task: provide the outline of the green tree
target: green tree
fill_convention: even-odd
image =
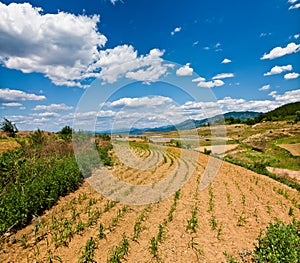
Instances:
[[[4,118],[4,120],[1,124],[1,130],[7,133],[9,136],[14,138],[15,137],[17,132],[18,132],[18,130],[15,124],[14,124],[10,121],[8,119]]]
[[[299,120],[300,122],[300,111],[296,111],[295,115],[296,115],[294,120],[296,124]]]
[[[69,126],[65,126],[61,129],[62,130],[58,132],[61,139],[65,140],[66,141],[71,140],[72,138],[73,129]]]

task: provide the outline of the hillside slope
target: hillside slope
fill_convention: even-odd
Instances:
[[[42,216],[35,219],[30,225],[14,234],[6,236],[6,240],[2,244],[0,255],[0,262],[119,262],[112,260],[118,255],[123,258],[121,262],[150,262],[158,260],[160,262],[227,262],[224,253],[240,259],[248,257],[255,245],[255,241],[261,229],[266,227],[270,221],[281,220],[285,222],[291,222],[293,217],[300,218],[299,205],[300,200],[298,192],[266,177],[237,166],[224,162],[215,179],[210,186],[198,192],[198,183],[203,175],[209,156],[200,154],[197,162],[196,169],[192,176],[182,188],[180,194],[174,195],[155,204],[140,206],[131,206],[109,201],[94,190],[86,182],[75,192],[61,199],[58,204]],[[157,167],[145,172],[124,166],[120,164],[115,166],[111,172],[123,180],[131,183],[148,184],[160,180],[168,174],[170,170],[180,169],[188,173],[192,170],[193,164],[190,157],[198,158],[197,153],[193,151],[188,151],[186,159],[179,159],[179,148],[169,148],[166,153],[162,147],[154,149],[139,147],[135,150],[138,156],[157,162]]]

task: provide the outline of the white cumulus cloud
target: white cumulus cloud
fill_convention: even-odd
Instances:
[[[262,91],[269,90],[270,89],[270,85],[265,85],[263,86],[258,90]]]
[[[19,107],[24,106],[20,103],[16,102],[10,102],[6,103],[2,103],[3,106],[8,107]]]
[[[176,75],[181,76],[191,76],[193,73],[193,68],[190,67],[190,63],[185,63],[187,64],[183,66],[176,70]]]
[[[8,68],[20,70],[24,73],[38,72],[43,74],[47,77],[56,85],[76,86],[85,87],[83,83],[85,79],[101,77],[106,81],[111,82],[116,81],[118,77],[124,76],[129,72],[128,77],[140,80],[141,73],[144,75],[142,79],[156,80],[160,75],[165,73],[167,66],[162,64],[161,57],[165,52],[154,48],[146,55],[137,55],[137,51],[131,46],[127,45],[117,46],[110,49],[104,49],[107,39],[105,35],[98,31],[99,15],[88,16],[84,15],[76,15],[64,12],[59,12],[55,14],[43,13],[41,8],[35,7],[28,3],[19,4],[13,3],[7,5],[0,3],[0,63]]]
[[[206,82],[202,81],[204,82],[199,82],[197,86],[204,88],[210,88],[222,86],[224,85],[224,82],[221,80],[218,79],[216,80]]]
[[[65,111],[73,109],[73,106],[69,106],[63,103],[61,104],[57,104],[43,105],[39,105],[35,106],[36,107],[32,109],[34,110],[39,111],[50,111],[48,112],[56,111]]]
[[[226,58],[220,63],[225,64],[233,62],[229,59],[227,58]]]
[[[6,88],[4,89],[0,89],[0,102],[9,102],[28,101],[26,100],[35,101],[44,100],[47,98],[43,95],[38,95],[30,93],[26,93],[26,92],[19,90],[15,90]]]
[[[173,101],[172,99],[168,97],[158,96],[154,96],[152,97],[130,98],[122,98],[120,99],[107,104],[109,107],[114,108],[119,108],[128,107],[132,108],[143,107],[141,108],[150,107],[155,107],[163,105],[167,103],[171,103]]]
[[[163,63],[163,59],[160,57],[164,54],[164,50],[154,49],[150,50],[149,54],[145,55],[138,56],[137,52],[132,45],[124,45],[118,46],[112,49],[101,50],[99,60],[95,63],[94,68],[101,68],[101,72],[97,76],[110,83],[115,82],[119,77],[124,76],[137,80],[144,81],[155,81],[162,75],[166,73],[168,67],[172,66],[169,64]]]
[[[292,66],[293,65],[287,65],[285,66],[274,66],[269,72],[265,73],[264,72],[264,76],[268,76],[277,74],[281,74],[283,72],[287,71],[291,71],[293,69]]]
[[[60,12],[56,14],[43,14],[41,8],[34,7],[28,3],[19,4],[13,3],[7,5],[0,3],[0,38],[1,42],[0,51],[0,60],[2,64],[11,69],[18,69],[25,73],[36,72],[42,73],[49,78],[57,85],[69,85],[71,86],[80,85],[80,81],[84,78],[84,73],[89,73],[89,66],[95,62],[98,58],[98,48],[103,47],[108,39],[105,36],[97,31],[97,24],[100,19],[98,15],[91,16],[79,15],[78,16],[64,12]]]
[[[176,33],[180,32],[182,28],[180,27],[176,27],[171,33],[172,36]]]
[[[300,8],[300,3],[298,3],[289,7],[289,10],[296,9]]]
[[[234,74],[232,73],[221,73],[219,74],[218,74],[212,78],[213,80],[220,79],[229,78],[234,77]]]
[[[299,73],[298,73],[292,72],[294,73],[288,73],[284,75],[284,79],[288,79],[287,80],[291,79],[295,79],[299,77],[300,75]]]
[[[266,54],[266,52],[261,58],[261,60],[268,59],[273,59],[284,56],[289,54],[296,53],[300,51],[300,44],[298,44],[298,45],[292,42],[293,43],[289,43],[286,47],[276,47],[271,50],[270,53]]]
[[[281,102],[281,105],[294,102],[300,101],[300,89],[297,90],[294,90],[288,91],[281,95],[279,93],[278,95],[276,91],[270,93],[269,96],[273,97],[275,100]],[[278,106],[280,106],[279,104]]]
[[[192,82],[202,82],[206,80],[206,79],[202,77],[198,77],[198,78],[192,80]]]

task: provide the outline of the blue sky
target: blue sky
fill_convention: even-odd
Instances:
[[[82,116],[82,128],[90,116],[97,116],[97,130],[108,129],[118,121],[118,127],[132,126],[147,127],[177,123],[188,118],[200,119],[221,112],[249,110],[264,112],[290,102],[300,101],[300,0],[211,1],[193,0],[186,1],[172,0],[119,0],[56,1],[0,1],[0,117],[6,117],[16,123],[20,130],[34,130],[38,128],[46,130],[57,131],[65,125],[73,125],[74,117]],[[91,87],[97,89],[90,102],[85,100],[87,107],[77,108],[78,104]],[[183,91],[189,83],[193,84],[195,92],[202,95],[197,98],[184,95]],[[104,90],[110,87],[116,92],[106,99]],[[114,89],[129,80],[135,82],[124,88]],[[178,83],[178,87],[165,83],[166,78],[172,78],[172,83]],[[101,83],[95,87],[95,79],[99,79]],[[210,97],[211,101],[203,100],[203,96]]]

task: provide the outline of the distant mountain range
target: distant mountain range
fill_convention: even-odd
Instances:
[[[145,128],[141,129],[137,128],[125,129],[110,131],[110,130],[98,132],[101,133],[108,133],[121,134],[128,133],[134,135],[141,134],[147,132],[169,132],[179,130],[188,130],[197,128],[222,119],[222,118],[227,119],[231,117],[235,119],[246,120],[250,119],[251,122],[256,123],[263,121],[282,120],[287,120],[295,116],[297,111],[300,111],[300,102],[286,104],[266,113],[247,111],[235,112],[237,111],[225,113],[224,115],[217,115],[211,118],[207,118],[200,120],[189,119],[175,125],[170,125],[152,128]]]
[[[179,130],[185,130],[194,129],[202,126],[206,126],[209,122],[211,123],[218,120],[227,118],[232,117],[236,119],[238,118],[242,120],[245,120],[249,118],[254,118],[261,114],[260,112],[243,111],[241,112],[230,112],[226,113],[223,115],[217,115],[211,118],[207,118],[200,120],[189,119],[182,122],[176,125],[171,125],[163,126],[152,128],[143,128],[141,129],[137,128],[125,129],[110,131],[103,131],[99,133],[112,133],[117,134],[128,133],[132,135],[143,134],[141,133],[150,132],[169,132]]]

